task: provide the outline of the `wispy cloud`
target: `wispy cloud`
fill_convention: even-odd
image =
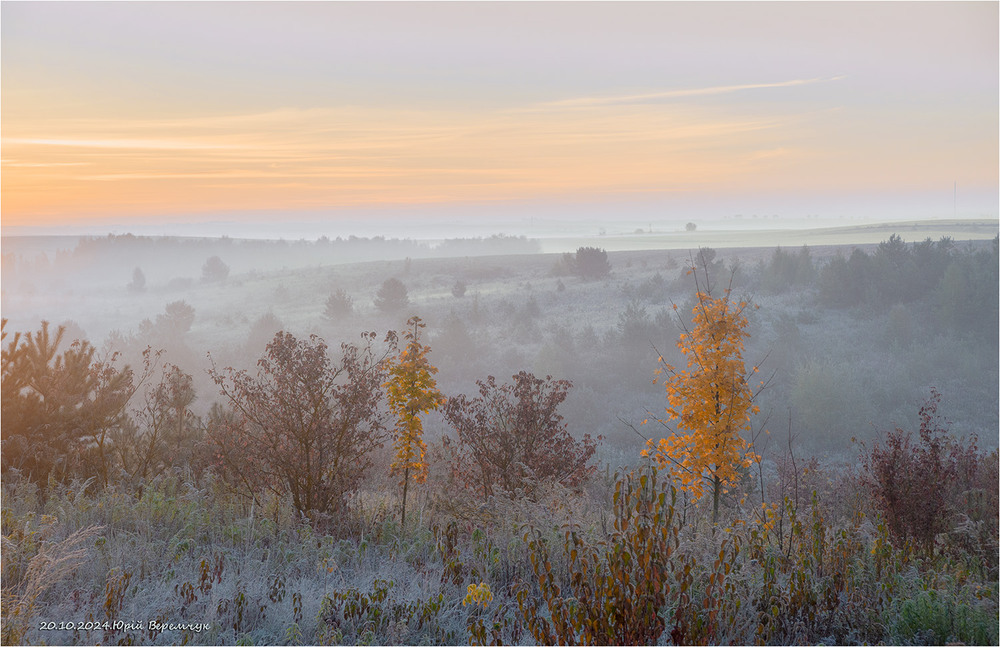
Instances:
[[[537,104],[536,108],[566,108],[600,106],[623,104],[643,103],[682,98],[727,94],[752,90],[783,88],[844,80],[845,74],[833,77],[825,78],[797,79],[779,82],[769,83],[745,84],[669,90],[639,94],[581,97]]]
[[[2,160],[0,162],[4,167],[23,168],[39,168],[60,167],[83,166],[88,164],[85,162],[22,162],[7,160]]]
[[[658,93],[572,103],[545,110],[419,110],[405,107],[290,109],[247,115],[196,115],[168,120],[102,119],[26,122],[2,140],[14,153],[8,159],[37,167],[4,168],[5,215],[47,209],[156,211],[207,208],[280,208],[306,203],[316,207],[379,203],[504,200],[645,190],[672,191],[711,184],[754,184],[756,168],[745,159],[755,151],[781,148],[800,125],[801,117],[794,111],[745,114],[725,106],[657,105],[641,98],[671,93]],[[709,94],[736,90],[720,87],[671,92]]]
[[[64,147],[112,149],[151,150],[202,150],[239,148],[232,145],[173,140],[137,139],[56,139],[34,138],[3,138],[3,144],[11,144]]]

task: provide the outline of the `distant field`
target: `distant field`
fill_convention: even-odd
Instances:
[[[988,240],[1000,234],[1000,221],[993,219],[977,219],[900,221],[831,227],[774,229],[700,229],[693,232],[679,231],[646,233],[554,237],[537,237],[542,253],[558,253],[575,250],[581,246],[595,246],[614,251],[689,249],[705,246],[716,248],[751,247],[846,245],[878,244],[895,232],[911,243],[929,237],[936,239],[947,235],[956,240]],[[2,238],[3,252],[26,255],[72,250],[83,236],[53,236],[5,234]],[[441,241],[426,240],[427,245],[433,245]]]
[[[930,220],[809,229],[731,230],[699,230],[687,232],[617,235],[590,237],[545,238],[540,240],[544,252],[553,253],[574,251],[581,246],[596,246],[612,251],[689,249],[704,246],[716,248],[745,247],[782,247],[877,244],[895,233],[910,243],[930,237],[936,240],[943,236],[949,236],[956,240],[988,240],[1000,234],[1000,221],[989,219],[965,219],[961,220]]]

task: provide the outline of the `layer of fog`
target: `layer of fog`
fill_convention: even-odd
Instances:
[[[120,235],[218,237],[298,240],[315,240],[321,237],[381,237],[432,241],[453,238],[487,237],[496,233],[540,239],[628,235],[638,231],[661,235],[681,232],[692,222],[702,231],[799,230],[933,219],[998,219],[997,190],[957,187],[946,181],[939,187],[907,194],[745,195],[734,197],[716,194],[683,193],[623,195],[576,200],[499,201],[492,203],[419,205],[343,208],[315,211],[289,211],[271,210],[133,216],[118,222],[112,215],[78,224],[3,226],[3,235]]]
[[[640,245],[657,241],[657,231],[578,238],[608,250],[613,272],[596,282],[565,273],[561,254],[543,254],[545,241],[509,236],[429,241],[357,238],[293,241],[104,237],[97,239],[5,238],[2,307],[8,331],[36,331],[42,319],[68,326],[67,339],[86,338],[107,352],[120,351],[133,366],[146,345],[167,350],[163,359],[194,375],[201,413],[220,397],[205,372],[210,363],[252,369],[276,330],[286,329],[301,337],[318,333],[335,350],[341,342],[357,342],[361,331],[401,329],[410,313],[423,317],[444,392],[474,392],[475,380],[494,375],[502,380],[521,370],[570,379],[576,384],[564,412],[575,432],[605,435],[604,460],[621,462],[636,452],[642,440],[627,426],[663,409],[664,393],[652,380],[658,351],[680,365],[674,346],[679,331],[669,305],[688,311],[694,286],[683,267],[697,247],[712,241],[713,232],[698,228],[673,233],[674,248],[612,252],[614,240]],[[952,330],[934,320],[938,286],[925,286],[926,297],[895,306],[838,308],[821,303],[814,286],[774,292],[764,277],[775,247],[733,248],[747,236],[737,233],[719,251],[717,274],[738,268],[737,291],[754,297],[761,309],[754,314],[748,362],[767,356],[778,381],[765,398],[776,434],[791,426],[810,450],[850,452],[850,436],[867,437],[879,430],[912,423],[931,385],[943,391],[942,409],[961,433],[976,433],[991,443],[997,426],[997,382],[996,325],[985,320],[968,330]],[[810,245],[809,254],[816,269],[857,249],[870,253],[896,224],[869,231],[874,243],[854,246]],[[409,290],[410,305],[397,313],[381,313],[374,305],[375,292],[387,278],[399,278]],[[335,290],[343,290],[353,299],[353,312],[337,319],[325,315],[325,302]],[[173,329],[168,309],[179,302],[194,309],[190,329]],[[956,254],[992,249],[993,240],[967,242],[957,235]],[[217,255],[229,270],[223,278],[205,276],[207,260]],[[922,229],[902,229],[907,243],[920,242],[937,225],[925,222]],[[979,239],[996,237],[996,225],[977,223]],[[439,422],[428,426],[432,436],[446,433]],[[796,252],[796,243],[771,238]],[[135,286],[135,270],[143,275],[143,286]]]

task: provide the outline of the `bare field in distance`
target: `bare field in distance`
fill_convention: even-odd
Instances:
[[[610,251],[669,249],[688,249],[706,246],[715,248],[750,247],[773,248],[777,246],[786,247],[840,245],[875,245],[896,233],[911,243],[930,237],[935,240],[947,235],[956,240],[990,240],[1000,232],[1000,222],[993,219],[962,219],[958,220],[940,219],[802,229],[697,229],[692,232],[685,231],[660,233],[655,226],[652,232],[588,237],[544,238],[540,240],[544,252],[552,253],[573,251],[581,246],[596,245]]]

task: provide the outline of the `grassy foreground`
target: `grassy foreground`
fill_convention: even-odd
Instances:
[[[454,644],[579,642],[583,643],[764,644],[838,643],[931,644],[996,644],[997,634],[996,526],[965,524],[938,538],[937,550],[929,555],[909,543],[897,548],[883,520],[864,513],[864,496],[850,473],[823,471],[813,463],[780,501],[773,487],[765,501],[747,491],[744,501],[725,510],[725,519],[713,527],[704,508],[683,501],[649,465],[632,473],[598,478],[577,492],[551,485],[520,497],[495,497],[480,505],[452,485],[419,491],[404,529],[397,524],[391,484],[372,484],[353,498],[345,514],[319,527],[293,515],[283,501],[271,498],[262,509],[233,499],[212,480],[181,473],[162,476],[140,490],[96,489],[91,482],[52,487],[44,498],[31,483],[3,482],[4,644]],[[437,461],[432,468],[443,480],[444,465]]]

